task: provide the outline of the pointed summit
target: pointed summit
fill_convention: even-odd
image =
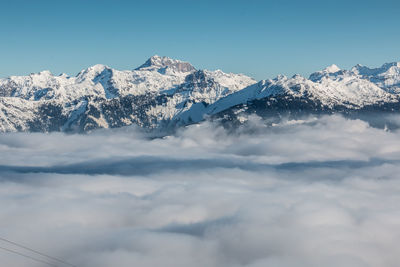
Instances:
[[[341,70],[337,65],[333,64],[329,66],[324,69],[323,72],[328,73],[335,73]]]
[[[150,57],[146,62],[134,70],[140,70],[157,71],[163,74],[168,70],[171,70],[177,72],[191,72],[196,70],[190,63],[178,60],[173,59],[168,57],[162,57],[157,55],[153,55],[155,56]]]
[[[97,64],[92,66],[91,66],[85,69],[84,69],[77,74],[77,77],[80,77],[88,75],[92,75],[92,76],[102,72],[105,70],[107,70],[111,68],[107,66],[102,64]]]
[[[338,65],[333,64],[320,71],[312,73],[309,77],[310,80],[315,82],[323,78],[324,77],[330,76],[331,74],[334,75],[340,71],[342,70],[337,66]]]
[[[77,80],[81,82],[85,80],[93,80],[93,81],[97,78],[101,76],[109,76],[112,74],[113,70],[109,67],[105,65],[101,64],[97,64],[85,69],[78,73],[77,78]]]

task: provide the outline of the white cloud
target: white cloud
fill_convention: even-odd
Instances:
[[[0,136],[0,219],[0,236],[25,244],[80,266],[252,266],[397,266],[400,259],[397,249],[400,239],[400,208],[400,182],[397,177],[400,170],[400,133],[371,128],[364,122],[331,116],[296,124],[292,122],[273,127],[266,127],[258,120],[234,134],[229,134],[222,128],[209,123],[189,127],[173,136],[160,139],[147,139],[145,135],[132,128],[112,132],[102,131],[87,135],[41,134],[5,134]],[[4,266],[43,266],[29,260],[0,251],[0,259]]]

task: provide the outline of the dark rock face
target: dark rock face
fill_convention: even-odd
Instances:
[[[186,76],[185,81],[185,83],[184,83],[177,88],[176,92],[179,93],[187,91],[190,92],[199,92],[204,93],[216,90],[217,84],[212,78],[207,76],[204,71],[200,70]]]
[[[262,118],[266,119],[269,124],[277,123],[283,118],[291,120],[301,119],[310,116],[319,116],[336,114],[340,114],[348,118],[364,120],[374,127],[381,128],[395,129],[399,128],[399,124],[388,115],[400,114],[400,101],[392,103],[386,103],[384,102],[353,109],[342,105],[338,105],[331,107],[323,105],[320,101],[302,97],[297,97],[281,95],[281,96],[270,97],[251,101],[245,104],[240,104],[216,114],[211,117],[212,120],[221,122],[226,128],[234,128],[243,123],[239,119],[240,116],[246,116],[254,114]]]
[[[39,107],[36,117],[32,120],[28,122],[29,130],[32,132],[45,132],[60,131],[65,122],[66,122],[67,118],[62,112],[64,108],[58,104],[49,103]]]
[[[87,104],[81,107],[82,110],[79,116],[74,117],[73,115],[67,116],[62,114],[62,106],[52,105],[52,104],[41,106],[37,117],[33,120],[29,122],[29,127],[30,131],[39,131],[46,132],[53,131],[80,132],[85,132],[104,127],[104,124],[111,128],[116,128],[134,124],[144,128],[150,129],[160,122],[158,118],[154,116],[148,116],[145,112],[151,108],[166,102],[167,95],[156,96],[144,95],[135,96],[130,95],[122,97],[107,100],[102,98],[90,97],[83,99]],[[163,124],[167,125],[169,121],[164,121]]]
[[[0,93],[0,97],[9,97],[13,96],[17,87],[17,86],[14,81],[8,80],[1,88]]]
[[[154,56],[150,58],[146,61],[146,62],[137,68],[136,69],[136,70],[149,69],[157,69],[160,73],[164,74],[166,73],[168,69],[179,72],[191,72],[197,70],[189,63],[171,59],[172,58],[164,57]]]
[[[113,76],[113,72],[112,69],[106,68],[102,71],[102,72],[97,75],[93,80],[94,83],[100,83],[103,87],[105,89],[106,95],[107,98],[111,98],[118,97],[119,95],[119,91],[118,89],[114,87],[113,83],[111,81]]]

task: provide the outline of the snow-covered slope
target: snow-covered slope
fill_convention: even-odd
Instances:
[[[81,71],[76,77],[70,77],[66,75],[54,76],[49,71],[45,71],[27,76],[13,76],[6,79],[0,79],[0,85],[2,96],[18,97],[33,101],[55,99],[62,101],[69,101],[88,95],[101,97],[109,99],[130,94],[136,95],[170,89],[184,82],[186,76],[196,70],[189,64],[175,60],[176,64],[183,64],[187,68],[176,69],[166,72],[160,72],[162,62],[167,62],[164,68],[169,68],[169,59],[154,56],[147,61],[148,65],[155,61],[157,65],[144,68],[139,68],[133,71],[121,71],[115,70],[107,66],[98,64]]]
[[[133,124],[148,128],[166,128],[198,122],[209,116],[213,116],[228,112],[236,107],[256,103],[252,109],[269,109],[272,100],[275,109],[307,109],[310,105],[316,108],[333,110],[337,109],[360,110],[373,106],[392,105],[399,102],[400,86],[400,63],[388,63],[379,68],[368,68],[358,64],[350,70],[342,70],[334,64],[323,70],[311,74],[308,79],[299,75],[289,78],[281,75],[275,78],[258,82],[251,78],[242,74],[225,73],[221,71],[198,70],[189,63],[165,57],[153,56],[139,67],[133,70],[119,71],[104,65],[95,65],[83,70],[74,77],[64,74],[56,76],[47,71],[25,76],[14,76],[0,80],[0,131],[85,131],[98,128],[118,127]]]
[[[98,64],[83,70],[76,77],[71,77],[65,74],[55,76],[48,71],[44,71],[26,76],[14,76],[0,80],[0,97],[6,105],[0,106],[1,131],[21,131],[37,130],[47,131],[51,129],[84,131],[88,129],[103,127],[117,127],[134,123],[146,127],[154,128],[162,124],[172,124],[180,120],[179,115],[183,111],[190,109],[193,104],[200,103],[212,104],[219,99],[250,85],[257,82],[253,79],[241,74],[224,73],[220,71],[196,70],[190,63],[156,55],[150,58],[142,65],[134,70],[121,71],[113,69],[107,66]],[[38,123],[38,118],[45,116],[46,105],[54,113],[62,114],[56,125],[49,126],[48,123]],[[11,116],[20,110],[27,111],[23,116]],[[32,122],[37,123],[34,128]]]
[[[398,94],[400,93],[400,62],[395,62],[389,63],[384,64],[379,68],[370,68],[360,65],[359,64],[352,68],[352,72],[353,72],[374,83],[380,87],[383,88],[389,92],[393,93]]]
[[[351,109],[359,109],[366,106],[384,103],[393,103],[398,102],[399,96],[399,85],[400,73],[399,68],[394,66],[400,66],[400,63],[384,64],[381,68],[375,69],[369,69],[365,67],[363,72],[358,71],[359,64],[350,71],[341,69],[335,65],[330,66],[321,71],[316,72],[310,75],[309,79],[303,77],[299,75],[295,75],[291,78],[281,75],[273,79],[263,80],[259,82],[232,94],[218,101],[209,107],[208,106],[207,114],[215,114],[222,111],[239,104],[244,104],[250,101],[279,96],[307,99],[320,102],[324,106],[328,108],[333,108],[336,106],[342,106]],[[384,73],[384,69],[389,70]],[[392,66],[391,68],[387,68],[387,66]],[[377,80],[375,77],[381,77]]]

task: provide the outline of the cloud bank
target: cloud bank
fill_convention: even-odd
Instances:
[[[102,266],[211,266],[257,267],[262,266],[397,266],[400,259],[397,248],[400,241],[400,180],[400,132],[371,128],[364,121],[343,119],[337,115],[304,121],[288,121],[274,127],[267,127],[255,117],[248,125],[234,134],[228,133],[221,127],[208,123],[187,127],[173,136],[153,140],[134,128],[96,132],[86,135],[5,133],[0,137],[0,236],[24,244],[82,267]],[[43,265],[0,250],[0,260],[4,266],[39,266]]]

